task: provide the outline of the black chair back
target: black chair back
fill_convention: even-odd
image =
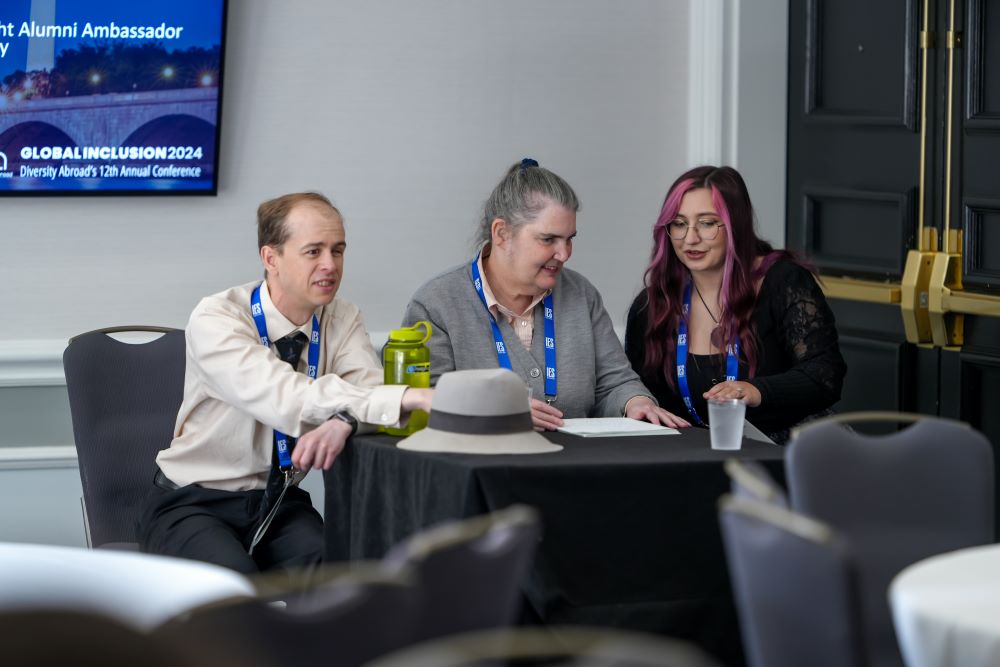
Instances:
[[[725,462],[724,468],[731,481],[731,491],[733,495],[752,498],[787,508],[789,504],[787,494],[768,472],[760,462],[749,460],[741,460],[733,458]]]
[[[991,543],[994,538],[994,467],[992,449],[987,438],[962,422],[925,416],[888,413],[855,413],[814,422],[794,434],[785,461],[793,509],[830,525],[847,539],[857,557],[869,655],[877,656],[880,664],[901,664],[887,594],[891,579],[906,566],[933,555],[965,547]],[[914,422],[910,427],[887,435],[871,436],[843,428],[842,423],[865,421]]]
[[[513,506],[491,514],[462,521],[447,522],[418,533],[391,549],[383,561],[388,568],[411,567],[414,571],[422,591],[423,608],[417,633],[418,639],[426,640],[457,633],[510,626],[517,617],[523,597],[521,591],[531,566],[540,531],[537,513],[526,506]]]
[[[725,496],[721,502],[720,518],[731,579],[739,613],[745,653],[751,667],[862,667],[866,664],[856,567],[846,542],[827,526],[778,506],[743,496]]]
[[[260,597],[211,604],[183,615],[153,631],[153,637],[175,644],[196,646],[222,664],[243,665],[250,667],[329,667],[358,667],[382,655],[412,644],[417,614],[420,610],[419,591],[408,571],[390,572],[355,564],[349,569],[334,567],[320,573],[325,582],[317,583],[315,576],[303,578],[283,590],[268,583],[288,576],[284,572],[268,573],[257,578]]]
[[[434,640],[384,656],[366,667],[482,667],[556,665],[560,667],[719,667],[716,663],[698,649],[683,642],[658,636],[612,629],[574,626],[553,626],[542,629],[523,628],[474,632]]]
[[[136,539],[135,523],[140,506],[152,486],[156,454],[171,443],[178,410],[182,400],[185,368],[185,331],[148,327],[122,327],[89,332],[73,338],[64,352],[63,359],[91,546],[109,546],[113,543],[134,543]],[[118,341],[106,334],[120,331],[141,331],[166,332],[151,342],[134,344]]]
[[[213,667],[219,663],[204,661],[199,652],[188,646],[177,646],[153,637],[142,631],[100,614],[75,610],[56,609],[44,610],[0,611],[0,643],[3,647],[3,663],[12,667],[64,667],[69,664],[78,667],[112,667],[138,665],[145,667]]]

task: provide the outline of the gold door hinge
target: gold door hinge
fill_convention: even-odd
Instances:
[[[964,341],[964,314],[951,312],[948,301],[954,290],[961,290],[961,255],[953,252],[947,252],[934,255],[928,294],[928,308],[931,327],[932,339],[935,345],[941,347],[961,346]]]
[[[933,251],[910,250],[907,255],[902,282],[900,307],[906,338],[909,343],[927,343],[932,341],[932,331],[929,313],[929,295],[928,291],[935,254]]]

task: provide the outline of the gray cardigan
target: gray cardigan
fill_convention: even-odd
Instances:
[[[636,395],[652,396],[630,366],[598,292],[582,275],[563,267],[553,294],[557,360],[558,398],[554,404],[567,418],[622,416],[627,400]],[[469,263],[433,278],[417,290],[407,307],[403,325],[411,325],[420,320],[429,321],[434,329],[430,340],[432,385],[442,373],[458,369],[499,368],[487,312],[473,286]],[[531,386],[533,398],[544,399],[543,309],[536,307],[531,351],[526,350],[509,324],[501,318],[499,324],[514,371]]]

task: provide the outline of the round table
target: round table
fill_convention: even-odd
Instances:
[[[94,612],[106,615],[140,630],[149,630],[177,615],[200,605],[227,598],[255,595],[255,588],[247,578],[234,571],[212,564],[132,552],[28,544],[0,543],[0,610],[10,611],[43,609]]]
[[[888,590],[899,646],[908,667],[985,667],[1000,664],[1000,544],[964,549],[928,558],[906,568],[895,577]]]

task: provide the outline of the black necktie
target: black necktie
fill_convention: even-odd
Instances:
[[[267,485],[261,498],[257,517],[260,524],[258,531],[267,530],[267,517],[269,513],[282,498],[282,491],[286,483],[285,475],[278,469],[278,454],[276,450],[271,456],[271,471],[267,477]],[[278,351],[278,358],[290,364],[292,368],[296,368],[302,355],[302,349],[310,338],[300,331],[296,332],[274,341],[274,349]],[[247,534],[245,539],[250,540],[245,544],[253,554],[255,535]],[[288,436],[288,450],[290,454],[295,445],[295,438]]]
[[[274,346],[278,353],[279,358],[296,368],[303,349],[308,338],[303,332],[297,331],[274,342]],[[281,490],[284,485],[284,475],[280,473],[277,451],[272,455],[272,465],[264,495],[261,502],[260,515],[261,520],[268,513],[275,499],[279,497]],[[287,440],[290,453],[295,445],[296,439],[289,436]]]
[[[295,369],[303,349],[308,338],[302,331],[296,331],[294,334],[290,334],[274,342],[274,344],[280,358],[284,361],[288,363]]]

